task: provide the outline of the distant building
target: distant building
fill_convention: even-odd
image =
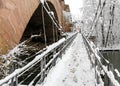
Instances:
[[[65,32],[70,32],[73,25],[72,22],[72,14],[71,16],[69,5],[64,5],[63,17],[64,21],[64,26],[65,30],[64,28]]]

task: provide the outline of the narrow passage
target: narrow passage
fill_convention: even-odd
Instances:
[[[91,65],[87,52],[85,48],[85,46],[83,42],[82,35],[79,33],[71,45],[66,51],[62,58],[63,59],[61,59],[57,62],[56,66],[51,69],[48,75],[45,80],[41,85],[36,85],[39,86],[95,86],[95,75],[94,70]]]

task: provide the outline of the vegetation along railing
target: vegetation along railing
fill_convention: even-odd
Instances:
[[[98,85],[101,81],[101,80],[104,81],[104,86],[120,86],[119,82],[118,81],[118,77],[115,71],[115,69],[114,69],[112,64],[103,57],[101,53],[100,54],[98,47],[97,49],[93,42],[89,40],[82,34],[82,35],[84,42],[84,43],[86,47],[86,49],[90,58],[93,68],[94,67],[96,75],[96,81]],[[116,78],[115,76],[116,74]]]
[[[43,83],[44,78],[45,78],[49,71],[56,63],[57,58],[60,57],[61,57],[61,55],[65,50],[67,47],[68,46],[69,46],[74,39],[76,37],[77,33],[74,33],[74,34],[65,38],[63,38],[57,42],[49,46],[41,53],[41,50],[39,55],[37,52],[37,56],[35,56],[33,60],[23,67],[21,68],[16,69],[15,71],[6,77],[4,79],[0,80],[0,86],[5,85],[12,86],[25,85],[30,86],[41,83],[42,81]]]

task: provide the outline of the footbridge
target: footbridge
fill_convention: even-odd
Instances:
[[[5,73],[6,75],[7,76],[2,76],[2,79],[0,81],[0,86],[50,86],[48,85],[55,86],[120,86],[119,81],[120,83],[120,77],[118,72],[116,72],[112,64],[102,56],[98,49],[94,44],[93,42],[89,40],[87,36],[86,36],[82,33],[79,32],[63,33],[64,29],[63,24],[62,10],[63,0],[20,0],[18,1],[14,0],[8,1],[10,0],[1,0],[0,3],[0,31],[1,31],[0,35],[0,39],[1,53],[4,53],[10,48],[16,47],[10,52],[10,54],[5,55],[0,59],[5,58],[3,59],[11,58],[7,60],[13,59],[11,61],[11,62],[8,61],[3,63],[6,64],[10,63],[9,66],[9,73],[7,69],[7,68],[2,67],[5,65],[2,64],[0,73]],[[5,70],[7,70],[7,74],[6,74]],[[18,44],[17,46],[15,45]]]
[[[18,64],[16,64],[14,65],[15,69],[12,73],[0,81],[0,86],[45,86],[59,86],[64,85],[62,86],[69,85],[75,85],[77,86],[86,84],[86,86],[94,86],[92,85],[99,86],[120,86],[119,82],[119,78],[114,76],[116,74],[115,70],[110,62],[108,61],[101,55],[99,51],[93,43],[94,42],[89,41],[83,34],[76,32],[77,33],[73,33],[65,38],[60,39],[60,40],[44,49],[38,52],[34,55],[28,58],[33,58],[33,57],[35,58],[22,67],[19,67]],[[22,61],[23,62],[27,61],[26,60],[26,59]]]

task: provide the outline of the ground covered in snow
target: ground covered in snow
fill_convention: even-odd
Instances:
[[[95,75],[94,70],[91,65],[89,58],[87,54],[87,52],[85,48],[81,34],[79,33],[71,45],[66,51],[61,60],[57,62],[56,66],[51,69],[48,75],[45,80],[41,85],[36,85],[39,86],[95,86],[96,82],[95,79]]]

